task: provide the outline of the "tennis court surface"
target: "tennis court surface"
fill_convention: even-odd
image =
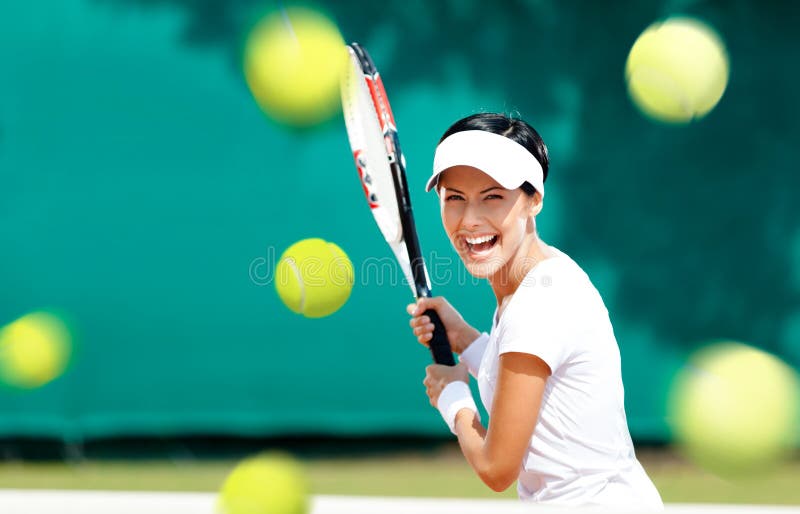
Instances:
[[[216,494],[211,493],[117,492],[101,491],[15,490],[0,490],[0,513],[7,514],[216,514],[215,507]],[[613,510],[582,509],[577,511],[570,509],[544,508],[511,500],[445,499],[335,496],[318,495],[313,497],[311,514],[486,514],[549,513],[568,514],[573,512],[602,514],[621,511]],[[749,505],[674,504],[666,506],[666,512],[674,514],[800,514],[800,507]]]

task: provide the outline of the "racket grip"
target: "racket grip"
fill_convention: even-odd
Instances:
[[[435,363],[450,366],[454,366],[455,362],[445,328],[440,318],[434,309],[429,309],[424,312],[424,315],[429,317],[434,326],[432,337],[429,343],[429,347]]]

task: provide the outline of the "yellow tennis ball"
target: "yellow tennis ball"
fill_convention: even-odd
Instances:
[[[669,412],[676,441],[690,458],[702,467],[722,475],[738,475],[760,471],[774,464],[787,455],[796,443],[800,428],[800,380],[793,369],[773,355],[740,343],[719,343],[700,350],[676,377],[670,396]]]
[[[0,330],[0,375],[5,383],[19,388],[32,388],[39,387],[55,379],[64,372],[70,357],[72,340],[68,327],[59,317],[47,312],[33,312],[14,321]]]
[[[301,465],[289,456],[281,454],[265,454],[245,459],[234,468],[224,481],[217,502],[217,511],[223,514],[306,514],[309,510],[309,486]]]
[[[347,64],[347,54],[344,41],[336,25],[326,16],[316,11],[301,7],[290,7],[270,14],[257,23],[248,35],[244,51],[244,72],[247,83],[256,101],[266,113],[278,121],[299,126],[308,126],[324,121],[337,113],[340,107],[339,82]]]
[[[310,318],[318,318],[330,315],[343,306],[350,296],[354,280],[353,264],[343,250],[335,244],[316,238],[310,238],[295,243],[283,253],[278,262],[275,275],[277,293],[286,306],[294,312]]]
[[[723,42],[713,29],[698,20],[690,18],[672,18],[651,25],[638,37],[628,55],[625,72],[629,92],[634,102],[646,115],[668,123],[685,123],[705,115],[718,103],[724,92],[728,81],[729,71],[728,56]]]

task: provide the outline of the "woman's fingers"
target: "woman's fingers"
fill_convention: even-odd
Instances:
[[[429,402],[430,402],[432,406],[436,407],[433,401],[433,397],[438,397],[438,393],[435,391],[436,385],[436,379],[428,373],[426,373],[426,377],[423,381],[423,385],[425,386],[426,394],[429,398]]]
[[[409,322],[409,323],[411,327],[415,327],[430,324],[431,322],[430,318],[427,316],[420,316],[416,317],[413,317]]]
[[[407,311],[411,316],[416,316],[424,312],[429,309],[435,309],[440,303],[440,297],[423,297],[418,299],[416,303],[411,304],[407,305]]]
[[[425,345],[432,337],[434,326],[428,316],[415,316],[409,321],[409,325],[413,328],[413,333],[421,344]]]
[[[407,306],[407,310],[410,315],[416,316],[430,309],[436,310],[444,302],[443,297],[423,297],[418,299],[416,303]]]
[[[434,325],[430,323],[425,324],[420,324],[414,327],[413,331],[415,335],[422,335],[428,333],[432,333],[434,330]]]
[[[433,325],[425,325],[421,327],[415,327],[414,330],[414,335],[418,337],[428,336],[433,335]]]

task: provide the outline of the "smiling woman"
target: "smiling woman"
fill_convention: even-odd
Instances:
[[[431,338],[432,326],[423,311],[434,308],[445,326],[453,351],[461,356],[457,367],[429,365],[424,382],[431,404],[438,409],[461,446],[462,452],[479,477],[495,491],[505,490],[516,480],[520,499],[562,506],[608,506],[658,510],[662,508],[660,496],[635,456],[626,421],[619,350],[604,302],[584,271],[569,256],[538,238],[535,218],[542,210],[549,157],[540,135],[526,122],[499,114],[485,113],[463,118],[448,129],[439,142],[427,190],[435,189],[439,196],[443,228],[471,275],[488,280],[496,297],[497,305],[490,334],[478,334],[443,297],[424,298],[408,307],[415,336],[425,345]],[[477,379],[481,398],[493,421],[488,428],[482,424],[468,386],[469,373]]]

